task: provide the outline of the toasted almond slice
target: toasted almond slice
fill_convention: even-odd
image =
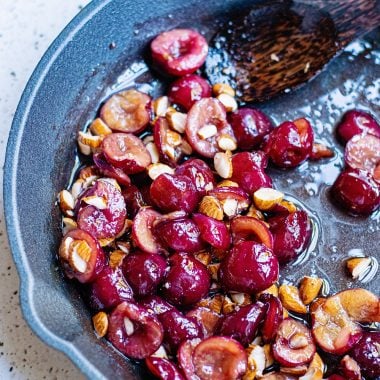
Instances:
[[[225,215],[230,218],[237,215],[239,210],[239,204],[238,200],[230,198],[228,198],[221,201],[221,202],[223,209]]]
[[[294,312],[303,314],[307,313],[307,308],[302,301],[300,297],[299,291],[297,287],[290,285],[286,285],[284,284],[279,287],[279,297],[283,305],[286,309]]]
[[[153,142],[154,142],[154,136],[152,135],[147,135],[146,138],[145,136],[143,140],[142,140],[145,146],[150,143]]]
[[[180,134],[174,131],[170,130],[169,129],[166,133],[166,139],[168,144],[175,147],[180,146],[182,142],[182,138]]]
[[[84,144],[79,140],[77,141],[79,149],[79,150],[82,154],[87,156],[90,155],[91,155],[92,151],[91,147],[85,144]]]
[[[101,338],[105,336],[108,330],[108,317],[106,313],[102,311],[100,311],[92,317],[92,318],[94,329],[98,338]]]
[[[77,228],[77,224],[75,220],[71,218],[67,217],[64,217],[62,221],[63,221],[63,234],[66,235],[67,233],[68,232],[76,228]]]
[[[215,125],[211,124],[206,124],[206,125],[199,129],[197,133],[201,139],[205,140],[216,135],[217,133],[217,128]]]
[[[74,209],[75,203],[74,199],[71,193],[67,190],[62,190],[59,194],[58,198],[59,200],[59,204],[62,212],[67,213],[67,211],[72,210]]]
[[[107,208],[107,199],[103,197],[97,196],[90,196],[82,198],[82,201],[89,205],[91,205],[95,207],[99,210],[103,210]]]
[[[222,313],[226,315],[234,311],[235,309],[236,304],[229,298],[231,297],[225,296],[223,300],[222,307]]]
[[[184,139],[182,139],[182,142],[180,146],[182,151],[185,155],[191,155],[193,151],[193,150],[190,144]]]
[[[265,218],[262,212],[260,211],[252,204],[249,208],[247,213],[247,217],[248,216],[264,221],[265,219]]]
[[[111,134],[112,132],[111,128],[109,128],[107,124],[100,118],[96,118],[91,124],[89,128],[92,133],[97,136],[105,136]]]
[[[233,168],[231,158],[226,154],[222,152],[219,152],[215,154],[214,159],[214,166],[219,176],[226,179],[231,177],[233,172]]]
[[[293,213],[297,211],[297,208],[294,203],[293,203],[289,201],[283,200],[278,204],[281,206],[285,208],[290,212],[288,213]]]
[[[225,180],[223,180],[217,184],[217,187],[239,187],[238,183],[235,182],[227,179]]]
[[[100,136],[96,136],[89,134],[91,133],[79,132],[78,137],[78,142],[80,142],[85,145],[89,146],[91,148],[97,148],[101,145],[103,138]]]
[[[244,306],[248,305],[252,303],[252,299],[250,295],[245,293],[236,293],[230,292],[230,296],[233,302],[240,306]]]
[[[311,362],[310,363],[307,372],[298,380],[322,380],[324,372],[324,364],[321,358],[318,353],[315,353]]]
[[[164,347],[164,346],[161,345],[158,350],[151,355],[153,357],[161,358],[166,359],[168,359],[168,356],[166,351]]]
[[[285,373],[297,376],[303,375],[307,372],[307,368],[309,368],[305,365],[299,365],[301,366],[291,367],[280,367],[280,371],[281,373]]]
[[[146,146],[146,148],[148,151],[151,157],[151,162],[154,164],[159,162],[159,152],[157,147],[154,142],[149,142]]]
[[[156,116],[165,116],[169,106],[170,106],[169,99],[167,96],[161,96],[153,101],[153,109]]]
[[[366,271],[367,271],[371,264],[371,258],[367,257],[358,257],[356,258],[352,258],[346,261],[346,266],[351,275],[353,279],[357,279],[362,274]]]
[[[121,266],[123,261],[126,256],[126,255],[122,250],[118,249],[111,252],[109,256],[109,266],[113,269],[114,269]]]
[[[92,251],[91,248],[88,243],[84,240],[75,240],[71,243],[70,248],[70,255],[74,253],[75,253],[87,263],[90,260]]]
[[[263,347],[265,355],[265,368],[266,368],[274,364],[274,359],[272,353],[271,344],[267,343],[269,344],[265,344]]]
[[[217,96],[217,98],[223,105],[225,108],[227,112],[232,112],[237,110],[238,106],[237,102],[234,97],[228,94],[224,93],[221,94]]]
[[[237,149],[237,144],[236,139],[228,134],[221,134],[218,139],[217,142],[220,149],[224,151],[233,151]]]
[[[88,166],[81,169],[79,174],[79,178],[85,180],[86,182],[89,178],[91,179],[95,178],[95,179],[99,178],[97,170],[97,168],[93,166]]]
[[[258,298],[263,294],[270,294],[276,297],[278,297],[278,288],[277,284],[272,284],[270,287],[262,291],[257,293],[256,297]]]
[[[185,131],[187,116],[187,114],[175,111],[176,112],[170,112],[166,114],[166,117],[168,121],[170,127],[177,132],[183,134]]]
[[[202,263],[206,266],[210,264],[211,260],[211,254],[209,252],[205,251],[200,251],[202,252],[197,253],[194,255],[196,259]]]
[[[106,238],[100,239],[98,240],[101,247],[105,247],[109,246],[114,242],[115,238],[113,237],[108,237],[110,238]]]
[[[224,215],[222,206],[218,199],[212,196],[204,196],[201,201],[199,205],[199,212],[200,212],[208,216],[218,220],[223,220]]]
[[[211,276],[211,277],[214,281],[218,281],[218,272],[220,265],[220,263],[212,263],[207,265],[207,268]]]
[[[283,307],[283,319],[285,319],[289,317],[289,313],[288,310]]]
[[[306,276],[301,279],[300,283],[299,292],[301,299],[305,305],[309,305],[318,295],[322,286],[323,282],[323,280],[317,277],[312,277]]]
[[[129,336],[133,334],[135,329],[134,326],[133,322],[127,317],[124,317],[124,328],[127,335]]]
[[[85,273],[85,272],[87,268],[87,261],[79,255],[78,251],[74,249],[75,250],[71,250],[70,248],[69,264],[74,271],[81,273]]]
[[[74,240],[74,239],[70,237],[66,237],[62,242],[59,249],[59,257],[64,260],[67,261],[69,260],[70,252],[70,247]]]
[[[247,371],[243,377],[243,380],[252,380],[258,377],[262,376],[263,372],[265,368],[265,363],[266,361],[264,348],[256,344],[251,344],[247,347],[246,351],[248,358],[248,367]]]
[[[280,203],[283,199],[285,195],[281,192],[272,188],[270,188],[262,187],[254,193],[254,197],[253,195],[255,205],[259,210],[263,211],[267,211],[274,207],[275,205]]]
[[[73,184],[71,189],[71,193],[75,201],[78,197],[79,197],[83,190],[85,190],[85,180],[81,178],[78,178]]]
[[[221,94],[227,94],[233,97],[235,96],[235,92],[233,88],[228,84],[222,83],[217,83],[212,87],[212,91],[215,97]]]
[[[130,242],[118,241],[117,241],[116,245],[118,248],[119,249],[127,255],[131,252],[131,246]]]
[[[148,173],[149,177],[153,180],[157,178],[160,175],[165,173],[168,174],[174,174],[174,169],[169,166],[165,164],[159,163],[155,163],[148,166]]]

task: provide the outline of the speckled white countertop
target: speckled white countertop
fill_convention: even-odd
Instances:
[[[0,0],[0,112],[2,119],[0,126],[0,152],[1,166],[3,168],[7,139],[13,116],[22,92],[37,63],[49,45],[65,26],[90,0]],[[0,177],[1,185],[0,246],[1,257],[0,262],[0,379],[28,379],[32,380],[51,379],[79,379],[83,378],[78,369],[62,354],[47,346],[38,339],[26,324],[21,314],[18,291],[19,287],[19,279],[10,253],[5,229],[2,194],[3,170]]]

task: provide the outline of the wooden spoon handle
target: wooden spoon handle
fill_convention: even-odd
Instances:
[[[375,28],[380,25],[380,0],[309,0],[306,3],[317,7],[329,14],[329,16],[333,19],[337,32],[337,42],[343,47],[356,38]]]

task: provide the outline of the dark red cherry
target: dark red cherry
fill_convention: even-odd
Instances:
[[[272,187],[272,180],[264,171],[267,164],[267,158],[265,154],[259,150],[255,152],[244,152],[233,155],[232,160],[233,171],[231,180],[236,182],[247,192],[251,194],[262,187]]]
[[[148,296],[140,300],[139,303],[142,306],[149,312],[153,314],[158,315],[165,313],[167,311],[175,309],[175,307],[160,297],[156,295],[151,295],[153,296]]]
[[[131,286],[126,281],[120,268],[113,269],[108,266],[106,266],[93,283],[90,284],[88,292],[89,300],[91,307],[97,310],[114,308],[120,303],[124,301],[129,301],[133,300],[133,292]]]
[[[277,257],[281,265],[284,264],[294,259],[302,252],[306,249],[310,241],[311,235],[311,224],[310,219],[305,211],[301,210],[284,216],[278,216],[268,219],[270,226],[270,230],[272,233],[274,241],[274,253]]]
[[[119,184],[119,185],[128,186],[131,184],[130,178],[123,169],[114,166],[108,162],[106,160],[103,153],[98,152],[98,153],[93,154],[93,159],[95,164],[99,170],[102,176],[103,176],[115,179]]]
[[[213,174],[209,166],[205,162],[197,158],[193,158],[186,161],[182,164],[176,168],[175,175],[183,175],[189,177],[192,181],[198,192],[200,197],[203,197],[206,193],[214,188],[215,184],[215,179]]]
[[[368,215],[379,207],[380,203],[380,192],[379,187],[373,179],[368,176],[365,172],[356,171],[347,169],[340,174],[331,188],[331,194],[336,203],[353,215]]]
[[[305,119],[298,119],[292,122],[286,121],[272,131],[265,140],[263,148],[264,151],[275,165],[282,168],[290,168],[298,166],[308,158],[312,154],[313,138],[313,131],[309,122]]]
[[[210,288],[211,282],[209,273],[206,267],[200,262],[192,256],[182,253],[178,253],[171,256],[169,259],[170,268],[167,274],[165,281],[162,286],[162,294],[168,301],[176,305],[190,305],[195,303],[202,299],[208,292]]]
[[[336,132],[339,138],[344,144],[348,141],[354,136],[360,134],[364,132],[380,137],[380,126],[378,122],[373,118],[373,116],[366,112],[361,110],[349,110],[344,114],[342,119],[339,123],[336,128]]]
[[[204,307],[196,307],[185,314],[187,316],[197,321],[202,330],[203,334],[205,338],[212,336],[216,331],[218,326],[221,319],[220,315],[208,308]]]
[[[187,380],[198,380],[199,378],[195,373],[194,364],[192,358],[195,347],[201,342],[202,339],[196,338],[194,339],[186,340],[181,343],[177,352],[177,359],[180,367],[184,373]]]
[[[200,231],[196,223],[192,220],[188,218],[175,219],[158,221],[154,227],[154,234],[159,239],[163,246],[171,249],[175,251],[180,251],[190,253],[194,253],[199,251],[203,248],[203,244]]]
[[[256,302],[256,303],[244,306],[225,316],[220,326],[218,333],[219,335],[231,337],[235,339],[245,346],[252,342],[257,334],[260,324],[263,320],[266,310],[266,305],[260,302]]]
[[[197,206],[199,198],[197,191],[190,178],[180,175],[160,174],[153,182],[150,189],[150,194],[153,201],[159,208],[165,212],[179,211],[182,210],[189,213],[193,211]]]
[[[203,78],[195,74],[190,74],[192,75],[187,75],[178,79],[169,86],[168,95],[171,102],[177,104],[181,106],[187,111],[191,108],[194,103],[202,98],[206,98],[211,97],[211,87],[209,83]]]
[[[262,141],[263,137],[269,133],[273,129],[273,125],[269,118],[261,111],[257,109],[243,107],[229,114],[228,119],[231,125],[238,143],[239,148],[245,150],[249,150],[258,146]]]
[[[123,272],[128,282],[134,291],[136,295],[143,297],[154,293],[163,279],[167,268],[167,262],[165,258],[159,255],[140,251],[135,251],[134,253],[130,254],[124,259],[122,267]]]
[[[145,359],[145,363],[150,372],[156,377],[161,380],[186,380],[183,376],[180,371],[174,363],[167,359],[158,357],[150,357]]]
[[[202,338],[202,331],[199,325],[191,318],[185,316],[177,310],[173,309],[157,316],[162,324],[164,331],[164,340],[168,345],[172,352],[175,352],[179,345],[184,341],[190,339],[198,338]]]
[[[372,332],[366,332],[361,339],[353,348],[350,353],[353,358],[359,365],[362,372],[364,376],[375,379],[380,376],[380,357],[379,353],[380,349],[380,331],[374,331]]]
[[[175,29],[159,34],[151,43],[151,50],[153,62],[157,65],[166,73],[177,76],[181,76],[192,73],[202,66],[205,61],[208,51],[208,44],[204,37],[194,30],[188,29]]]
[[[163,327],[156,317],[142,307],[130,302],[122,302],[115,308],[109,316],[109,326],[107,334],[108,339],[117,349],[130,358],[135,359],[143,359],[152,355],[160,346],[163,340]]]
[[[122,194],[123,196],[125,201],[128,214],[129,218],[134,218],[140,209],[141,208],[148,205],[145,201],[140,191],[135,185],[131,184],[131,185],[124,188],[123,187]]]
[[[221,380],[236,380],[241,378],[247,370],[247,356],[241,344],[231,338],[215,336],[204,340],[195,347],[193,355],[193,360],[195,373],[201,380],[212,380],[216,379]]]
[[[226,250],[230,247],[231,239],[228,229],[224,223],[215,219],[199,213],[197,213],[192,216],[200,231],[200,235],[203,240],[208,243],[213,247],[219,249]]]
[[[219,271],[220,282],[227,290],[247,293],[251,294],[267,288],[275,282],[278,278],[279,267],[277,258],[269,248],[262,244],[251,241],[246,241],[235,245],[222,261]]]
[[[261,334],[264,342],[267,343],[273,340],[276,334],[280,324],[283,319],[283,309],[281,301],[276,297],[268,293],[265,293],[260,296],[259,301],[263,302],[266,307],[266,314],[261,327]]]

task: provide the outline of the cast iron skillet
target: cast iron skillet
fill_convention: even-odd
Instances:
[[[75,136],[94,116],[99,105],[109,93],[110,85],[119,84],[112,89],[123,87],[124,80],[134,76],[141,66],[130,64],[140,61],[149,40],[161,31],[179,26],[194,27],[211,37],[216,20],[222,20],[226,15],[242,11],[254,1],[224,0],[188,0],[185,6],[176,0],[156,1],[95,0],[74,19],[51,46],[37,67],[26,88],[17,110],[9,138],[5,167],[4,190],[6,219],[10,244],[21,279],[21,305],[25,318],[36,333],[48,344],[64,352],[90,378],[135,379],[150,378],[143,369],[127,360],[103,340],[98,340],[93,332],[89,312],[84,306],[74,285],[64,280],[55,259],[60,237],[60,216],[56,203],[56,194],[69,183],[72,169],[75,163]],[[298,279],[303,274],[314,273],[329,280],[333,291],[352,286],[363,286],[373,291],[379,290],[376,281],[365,284],[351,283],[345,274],[342,262],[350,250],[360,248],[365,254],[376,255],[377,246],[375,237],[379,230],[380,212],[368,219],[352,218],[335,209],[329,201],[327,191],[342,166],[342,148],[336,142],[332,132],[333,126],[346,109],[357,107],[379,114],[379,69],[380,51],[376,41],[380,41],[378,31],[362,41],[355,42],[316,79],[296,92],[283,96],[259,106],[277,122],[305,115],[312,121],[318,138],[336,149],[336,158],[324,163],[307,164],[292,172],[276,171],[274,175],[277,188],[301,200],[313,217],[315,243],[305,264],[296,263],[281,274],[284,280]],[[142,82],[151,77],[145,73],[135,81]],[[153,87],[144,87],[158,92],[161,88],[155,81]]]

